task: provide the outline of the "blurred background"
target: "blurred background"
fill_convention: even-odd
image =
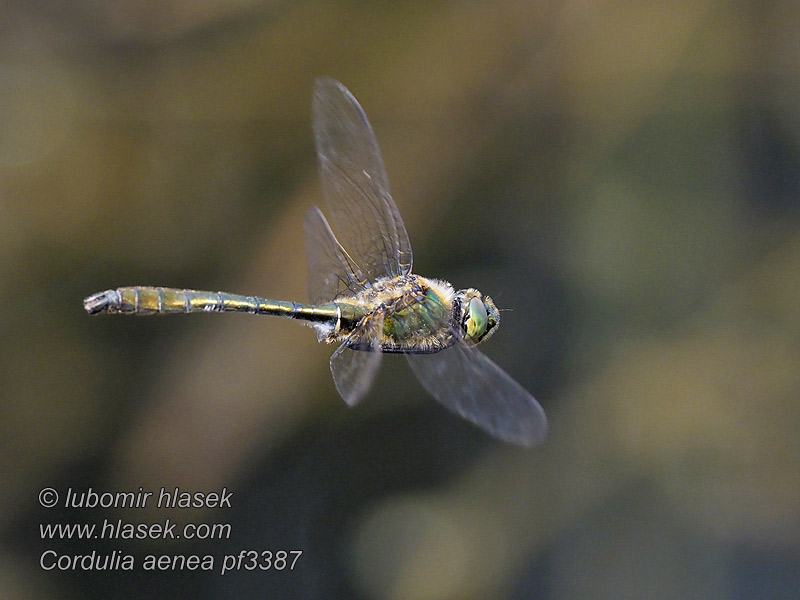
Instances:
[[[217,1],[25,2],[2,2],[0,61],[0,583],[4,598],[346,598],[351,599],[800,598],[800,285],[800,5],[790,1],[679,0],[665,3],[603,1],[321,2]],[[314,78],[325,73],[347,84],[371,119],[415,252],[415,272],[488,292],[507,313],[485,352],[537,397],[550,417],[551,435],[539,449],[522,450],[499,443],[445,410],[424,392],[402,359],[387,356],[373,390],[360,406],[348,410],[335,391],[327,363],[332,348],[318,345],[312,331],[288,320],[221,314],[157,318],[87,317],[80,301],[90,293],[123,285],[164,285],[306,300],[303,214],[321,200],[313,146],[310,101]],[[155,491],[162,487],[194,491],[233,490],[232,507],[212,511],[42,508],[38,490]],[[39,523],[160,522],[230,523],[230,540],[41,540]],[[39,558],[46,549],[69,555],[118,552],[136,557],[134,572],[40,569]],[[303,550],[293,571],[218,573],[222,557],[245,550]],[[140,562],[145,555],[214,555],[216,570],[145,572]]]

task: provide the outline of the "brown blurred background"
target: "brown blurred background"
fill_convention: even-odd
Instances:
[[[0,26],[0,387],[0,588],[5,598],[362,598],[367,599],[798,598],[800,590],[800,4],[786,0],[763,2],[690,1],[311,2],[129,1],[52,3],[4,1]],[[371,118],[415,251],[415,272],[487,291],[509,313],[485,351],[540,399],[552,422],[546,445],[530,452],[502,445],[444,410],[425,394],[403,361],[387,357],[371,395],[356,409],[347,409],[333,388],[327,361],[332,348],[319,346],[310,330],[288,321],[231,314],[150,319],[87,317],[81,298],[104,288],[135,284],[211,289],[305,301],[302,219],[308,207],[321,202],[311,130],[312,80],[325,73],[347,84]],[[42,508],[36,498],[42,487],[127,491],[139,488],[233,489],[233,508],[212,512]],[[231,540],[190,543],[41,541],[38,523],[94,523],[106,518],[156,522],[166,519],[232,523]],[[304,550],[293,573],[143,572],[138,561],[147,553],[228,555],[244,549]],[[68,555],[119,550],[137,557],[134,573],[41,570],[38,558],[47,547]]]

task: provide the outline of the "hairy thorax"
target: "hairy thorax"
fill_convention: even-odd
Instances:
[[[348,338],[360,323],[363,327],[365,320],[383,318],[379,336],[380,351],[402,353],[432,353],[448,347],[455,342],[453,309],[454,289],[449,283],[410,274],[389,279],[381,279],[354,297],[337,301],[342,315],[338,327],[328,335],[328,342],[341,342]],[[349,340],[353,349],[367,349],[359,338]]]

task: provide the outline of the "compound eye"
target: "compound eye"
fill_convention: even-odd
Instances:
[[[469,305],[469,309],[467,317],[465,321],[466,332],[465,333],[467,338],[476,343],[480,342],[487,332],[488,324],[488,314],[484,303],[478,298],[471,298]]]

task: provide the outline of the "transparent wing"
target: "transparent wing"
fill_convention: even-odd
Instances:
[[[330,367],[337,390],[347,404],[352,406],[358,403],[369,390],[376,374],[382,357],[380,350],[380,337],[383,327],[384,313],[381,309],[366,316],[362,322],[344,342],[339,346],[330,359]],[[353,350],[354,346],[360,350]]]
[[[381,155],[372,129],[364,112],[354,97],[341,83],[329,78],[319,78],[316,82],[313,100],[314,132],[323,192],[327,203],[329,220],[339,240],[363,273],[372,281],[385,276],[392,277],[410,272],[412,260],[412,251],[406,230],[396,205],[392,198]]]
[[[308,289],[310,301],[315,304],[328,302],[347,294],[354,295],[363,289],[367,282],[366,276],[338,242],[324,216],[317,207],[311,207],[305,218],[306,252],[308,267]]]
[[[525,446],[533,446],[542,442],[547,435],[548,425],[544,411],[532,395],[498,366],[475,347],[461,342],[436,354],[406,355],[413,372],[428,392],[446,407],[500,439]]]

